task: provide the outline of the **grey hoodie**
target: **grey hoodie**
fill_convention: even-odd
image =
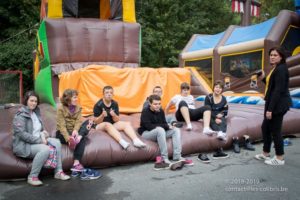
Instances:
[[[35,144],[41,144],[43,140],[39,137],[33,136],[33,123],[31,117],[30,111],[27,106],[22,106],[18,111],[15,116],[13,120],[13,151],[17,156],[27,158],[30,154],[30,145]],[[33,111],[35,112],[43,127],[43,123],[42,122],[39,108],[38,107]]]

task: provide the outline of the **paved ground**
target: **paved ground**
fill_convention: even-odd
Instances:
[[[286,165],[278,167],[268,166],[254,159],[252,157],[262,149],[262,143],[256,144],[256,151],[252,152],[243,150],[239,155],[227,150],[231,158],[220,160],[215,160],[210,164],[204,164],[198,161],[196,155],[191,156],[195,163],[195,167],[186,167],[179,171],[169,171],[171,170],[157,171],[153,171],[153,163],[139,164],[128,166],[115,167],[101,170],[103,177],[97,180],[89,181],[82,181],[78,179],[74,179],[65,182],[55,180],[51,177],[43,177],[44,186],[35,188],[28,185],[25,181],[13,182],[0,182],[0,200],[12,199],[16,200],[20,199],[25,200],[45,199],[66,200],[93,200],[134,199],[138,200],[183,199],[187,200],[192,199],[220,199],[224,200],[247,199],[252,199],[256,200],[261,199],[267,200],[288,199],[300,199],[300,192],[299,188],[300,182],[300,138],[293,138],[292,145],[285,148],[286,154]]]

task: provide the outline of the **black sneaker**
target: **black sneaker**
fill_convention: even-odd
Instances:
[[[255,147],[252,145],[249,139],[246,139],[245,142],[245,148],[246,150],[255,151]]]
[[[210,163],[211,161],[207,156],[207,154],[199,154],[198,156],[198,160],[202,161],[204,163]]]
[[[154,170],[158,170],[169,169],[171,164],[163,162],[158,162],[160,163],[155,163],[154,166]]]
[[[230,156],[222,151],[224,150],[217,150],[219,151],[215,151],[217,152],[213,154],[213,159],[218,159],[227,158]]]
[[[237,138],[234,138],[233,141],[233,151],[236,153],[240,153],[240,151],[239,142]]]
[[[181,161],[177,161],[173,163],[171,163],[170,168],[172,170],[177,170],[182,169],[185,163],[185,161],[179,160]]]
[[[184,123],[183,122],[173,121],[172,120],[171,125],[177,127],[178,128],[182,128]]]

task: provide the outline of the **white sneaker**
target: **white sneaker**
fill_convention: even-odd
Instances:
[[[189,131],[193,130],[192,129],[192,124],[187,124],[186,130]]]
[[[43,184],[44,183],[37,178],[39,177],[28,177],[27,182],[29,184],[33,186],[39,186]]]
[[[217,133],[208,127],[204,127],[203,131],[203,135],[204,134],[211,136],[215,133]]]
[[[285,164],[285,160],[280,160],[276,158],[276,157],[275,155],[272,159],[268,159],[264,161],[265,164],[270,165],[276,166],[280,165],[284,165]]]
[[[69,180],[70,178],[71,177],[67,175],[62,171],[58,171],[60,172],[57,172],[54,176],[55,179],[64,180]]]
[[[258,160],[264,161],[265,160],[269,160],[270,158],[270,156],[265,156],[265,155],[261,153],[261,154],[254,155],[256,156],[254,157]]]
[[[227,139],[227,134],[221,131],[220,130],[217,134],[217,138],[221,140],[226,141]]]

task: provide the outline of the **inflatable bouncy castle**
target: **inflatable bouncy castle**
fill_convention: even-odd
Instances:
[[[256,71],[263,70],[267,73],[270,73],[270,68],[268,56],[269,49],[274,46],[281,46],[285,51],[287,55],[287,64],[289,68],[290,78],[290,88],[294,96],[299,93],[296,89],[300,87],[300,16],[294,12],[286,10],[282,10],[277,17],[268,20],[259,24],[242,27],[232,25],[224,32],[213,35],[208,35],[194,34],[179,56],[180,66],[193,67],[197,70],[200,77],[211,87],[215,80],[223,80],[225,83],[226,91],[228,91],[228,95],[234,93],[235,96],[261,96],[264,89],[264,85],[257,81]]]
[[[91,64],[108,65],[118,67],[138,67],[140,60],[140,25],[136,23],[135,14],[134,0],[117,0],[113,1],[101,0],[86,1],[78,0],[74,1],[64,0],[50,0],[48,1],[42,1],[41,10],[41,24],[38,33],[36,43],[38,48],[35,54],[34,74],[35,80],[35,89],[39,94],[44,102],[55,105],[55,98],[58,97],[58,75],[62,73],[82,68]]]
[[[181,65],[186,68],[162,68],[156,69],[139,67],[141,50],[140,25],[135,21],[134,0],[49,0],[42,1],[41,12],[41,22],[36,42],[35,62],[34,67],[35,89],[41,97],[42,103],[40,107],[45,128],[54,138],[56,133],[56,106],[59,102],[59,97],[64,89],[71,88],[79,90],[79,100],[85,116],[91,115],[93,106],[101,96],[102,89],[106,84],[114,87],[114,99],[118,101],[121,112],[120,116],[121,120],[130,122],[135,130],[139,127],[142,105],[154,86],[159,85],[163,88],[163,106],[180,90],[179,83],[188,82],[192,85],[191,90],[193,95],[201,95],[210,93],[213,80],[226,79],[228,90],[239,93],[251,89],[258,93],[262,91],[261,83],[250,82],[251,74],[258,69],[264,68],[268,71],[266,60],[267,48],[286,37],[286,44],[290,43],[290,35],[298,37],[298,33],[293,35],[294,27],[298,27],[299,17],[288,11],[283,11],[288,17],[282,19],[281,14],[275,19],[265,22],[266,30],[261,33],[244,35],[243,46],[239,48],[237,39],[242,39],[239,34],[246,30],[233,26],[223,33],[211,37],[205,36],[193,37],[181,55]],[[263,119],[263,105],[251,105],[229,104],[227,143],[218,140],[215,136],[209,137],[203,134],[203,125],[202,121],[193,122],[193,131],[186,131],[185,124],[181,129],[182,154],[187,155],[202,152],[209,152],[221,147],[230,148],[233,137],[243,138],[243,135],[249,135],[252,140],[261,140],[261,123]],[[87,144],[82,160],[83,166],[96,168],[152,161],[159,155],[159,149],[157,143],[142,139],[147,144],[147,148],[141,149],[134,148],[130,151],[124,150],[118,143],[107,134],[99,130],[92,130],[87,137]],[[0,180],[22,178],[27,176],[31,167],[31,160],[17,157],[12,153],[12,119],[20,106],[0,110]],[[292,109],[285,116],[282,129],[284,135],[300,133],[300,110]],[[290,50],[289,67],[294,74],[295,88],[298,87],[299,67],[299,55],[293,55],[294,50]],[[69,170],[73,162],[73,151],[63,144],[62,150],[63,168]],[[172,140],[167,141],[169,155],[172,156]],[[127,141],[131,141],[123,132],[122,137]],[[201,106],[203,102],[197,101],[195,106]],[[42,174],[50,174],[49,170],[44,170]],[[204,40],[210,40],[205,42],[207,50],[202,44]],[[279,31],[274,34],[273,29]],[[236,35],[232,35],[236,29]]]

